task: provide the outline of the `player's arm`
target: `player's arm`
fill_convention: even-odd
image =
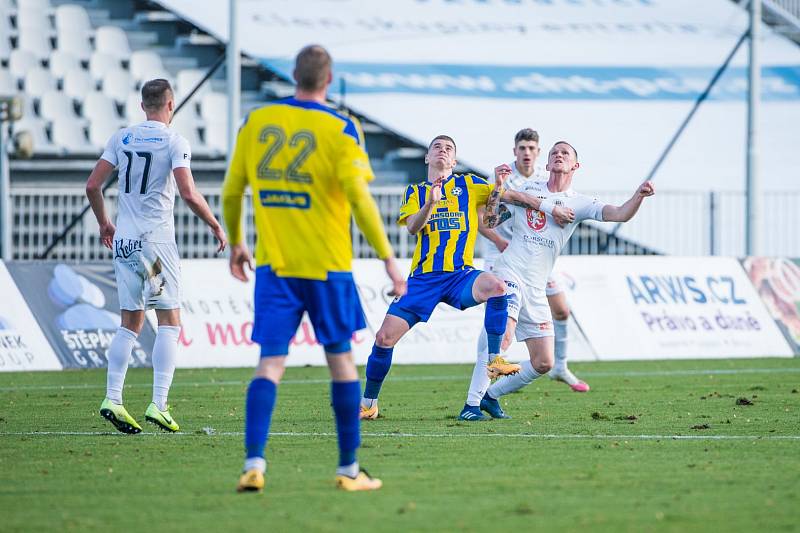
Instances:
[[[115,167],[113,164],[105,159],[101,158],[97,162],[87,181],[86,188],[86,192],[90,205],[99,225],[101,243],[111,250],[115,228],[108,216],[104,202],[102,187],[111,175]]]
[[[434,208],[442,198],[442,188],[443,180],[437,180],[430,188],[425,202],[416,213],[414,213],[405,218],[405,222],[408,232],[413,235],[418,234],[429,220]]]
[[[626,202],[619,206],[605,205],[602,210],[602,217],[603,221],[616,222],[627,222],[637,213],[645,197],[653,196],[655,192],[653,183],[650,181],[646,181],[639,186],[634,194]]]
[[[192,173],[190,169],[191,153],[188,141],[182,137],[176,135],[170,147],[171,166],[180,196],[193,212],[206,223],[219,243],[217,253],[223,251],[227,243],[227,238],[224,231],[214,215],[204,197],[196,188]]]
[[[501,236],[493,229],[487,226],[483,220],[483,217],[485,212],[485,208],[479,208],[478,215],[479,233],[486,238],[496,246],[498,250],[503,251],[508,246],[509,242]],[[510,212],[506,207],[501,205],[500,209],[501,213],[501,223],[510,218]]]
[[[393,285],[391,295],[400,296],[406,294],[406,281],[398,266],[376,203],[369,190],[367,184],[373,177],[368,157],[361,144],[352,142],[348,137],[344,144],[344,150],[341,155],[337,172],[341,184],[346,197],[351,207],[355,222],[380,259],[384,261],[386,272]]]

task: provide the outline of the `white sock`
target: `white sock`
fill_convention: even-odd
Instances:
[[[261,457],[253,457],[245,459],[244,467],[244,471],[255,470],[260,470],[263,474],[266,470],[266,460]]]
[[[490,385],[490,379],[487,374],[486,368],[489,362],[488,345],[487,334],[484,328],[482,328],[477,347],[477,356],[467,396],[466,404],[472,406],[479,406],[480,402]]]
[[[557,373],[565,371],[567,367],[567,351],[568,329],[567,331],[568,320],[553,320],[555,337],[554,344],[554,364],[553,371]]]
[[[361,406],[368,409],[372,408],[373,405],[377,405],[378,399],[374,399],[362,397],[361,402]]]
[[[336,470],[337,475],[343,475],[351,478],[355,478],[359,472],[359,464],[357,461],[349,465],[337,467],[337,472]]]
[[[180,327],[174,326],[159,326],[153,349],[152,360],[154,373],[153,386],[153,401],[160,410],[164,411],[167,407],[167,400],[174,373],[178,339],[180,331]]]
[[[123,327],[119,327],[110,344],[106,354],[108,362],[107,377],[107,388],[106,397],[114,403],[120,405],[123,403],[122,394],[126,373],[133,348],[137,337],[136,333]]]
[[[488,388],[488,395],[492,398],[497,399],[502,396],[518,390],[522,388],[541,376],[532,366],[530,360],[525,360],[520,364],[521,370],[517,374],[509,375],[499,379]]]

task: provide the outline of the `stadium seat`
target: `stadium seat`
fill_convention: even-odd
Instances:
[[[89,62],[89,69],[92,76],[95,80],[102,80],[105,76],[107,72],[121,68],[121,64],[119,59],[103,51],[96,50],[91,55]]]
[[[58,79],[63,79],[68,71],[81,68],[81,62],[73,55],[71,53],[60,50],[54,50],[51,54],[49,60],[49,65],[52,75]]]
[[[207,145],[203,142],[199,132],[199,128],[200,124],[197,120],[196,116],[187,109],[183,109],[178,114],[174,115],[171,127],[173,129],[187,140],[194,155],[201,156],[207,156],[211,155],[211,151]]]
[[[22,80],[27,72],[32,69],[41,66],[41,62],[29,51],[17,49],[13,49],[9,59],[9,66],[11,74],[18,80]]]
[[[32,117],[26,118],[14,123],[14,133],[19,132],[26,131],[30,133],[33,139],[34,147],[34,154],[45,154],[50,155],[58,153],[59,149],[51,142],[47,135],[44,121]]]
[[[207,72],[201,69],[184,69],[177,72],[176,83],[176,100],[179,102],[201,81]],[[198,90],[193,97],[193,101],[199,102],[200,98],[209,91],[209,83],[207,80]]]
[[[106,117],[98,117],[91,121],[89,128],[89,142],[98,149],[102,150],[111,136],[122,126],[118,120]]]
[[[48,12],[52,9],[49,0],[17,0],[17,7],[20,9],[33,9]]]
[[[82,101],[85,95],[95,91],[96,85],[87,71],[81,68],[73,68],[66,73],[63,82],[63,90],[66,95],[78,101]]]
[[[52,51],[50,39],[46,34],[35,28],[24,28],[19,32],[18,43],[19,50],[25,50],[31,52],[38,60],[45,60],[49,58]]]
[[[69,152],[73,155],[96,155],[99,151],[88,142],[84,129],[79,123],[71,120],[60,119],[54,122],[52,128],[52,139],[54,144],[63,150]]]
[[[127,97],[125,105],[125,115],[126,119],[129,124],[135,124],[144,121],[146,117],[144,112],[141,108],[141,94],[137,91],[130,91]]]
[[[56,81],[51,74],[50,71],[40,66],[37,66],[28,71],[25,75],[24,82],[24,90],[26,94],[35,97],[40,97],[47,91],[56,89]]]
[[[63,92],[55,90],[51,90],[46,92],[41,96],[39,108],[41,117],[50,122],[54,122],[58,120],[71,120],[83,124],[84,122],[77,114],[72,100],[68,95]]]
[[[125,103],[132,86],[132,81],[128,72],[120,68],[107,72],[102,81],[102,92],[119,103]]]
[[[57,49],[72,53],[72,54],[82,61],[88,61],[92,53],[92,48],[89,39],[88,33],[80,33],[65,31],[58,35]]]
[[[127,60],[131,53],[130,46],[127,35],[121,28],[114,26],[100,26],[95,33],[95,48],[98,50],[103,50],[103,53],[110,55],[120,60]]]
[[[2,24],[0,24],[0,61],[8,61],[8,58],[11,57],[11,50],[14,50],[11,46],[11,42],[8,37],[10,32],[3,29]]]
[[[4,96],[8,96],[15,95],[18,91],[17,85],[16,81],[8,69],[0,68],[0,95]]]
[[[91,121],[108,119],[120,123],[115,103],[107,96],[100,92],[92,92],[85,95],[82,105],[82,115]]]
[[[58,6],[55,10],[55,25],[59,38],[65,33],[71,32],[80,33],[87,35],[92,32],[92,28],[87,11],[82,6],[73,4],[64,4]]]
[[[150,80],[163,75],[166,71],[164,67],[160,56],[156,53],[150,50],[139,50],[132,53],[130,57],[130,71],[135,81],[138,82]]]
[[[20,33],[26,30],[36,30],[49,36],[52,34],[52,27],[49,15],[49,10],[44,9],[19,6],[16,15],[16,25],[17,29]]]
[[[223,154],[227,153],[227,123],[224,121],[214,120],[205,122],[205,139],[206,143],[210,149],[219,154]]]
[[[227,123],[227,95],[219,92],[208,92],[201,98],[201,117],[208,122],[218,122]]]

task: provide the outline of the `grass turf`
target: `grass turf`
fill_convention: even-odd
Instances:
[[[146,434],[129,436],[118,433],[96,413],[104,392],[104,371],[0,374],[0,530],[243,530],[247,529],[333,531],[463,530],[666,531],[793,531],[800,525],[800,359],[572,364],[572,369],[593,387],[588,394],[573,393],[564,385],[543,379],[501,401],[513,419],[472,424],[457,421],[471,371],[467,366],[396,366],[385,383],[381,400],[382,419],[364,424],[361,463],[386,483],[377,493],[344,494],[333,489],[336,447],[325,368],[289,368],[281,387],[268,452],[270,466],[264,495],[233,493],[242,458],[243,400],[250,369],[178,370],[172,392],[173,414],[182,427],[182,435],[161,434],[146,426]],[[141,424],[150,393],[151,370],[129,370],[125,405]]]

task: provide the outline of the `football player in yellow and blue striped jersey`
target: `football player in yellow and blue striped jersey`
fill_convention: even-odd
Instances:
[[[325,106],[327,88],[332,80],[331,57],[322,46],[306,46],[297,56],[294,74],[297,85],[295,97],[281,100],[251,112],[239,132],[234,153],[223,186],[223,215],[230,234],[232,275],[247,282],[245,267],[252,263],[241,229],[242,200],[246,186],[251,187],[257,236],[253,338],[261,347],[261,359],[247,393],[245,421],[246,464],[237,488],[239,492],[262,490],[266,465],[264,453],[278,386],[283,373],[290,340],[295,334],[305,311],[309,314],[317,339],[324,347],[332,379],[331,394],[338,435],[339,457],[336,480],[338,487],[348,491],[380,489],[381,482],[360,469],[355,455],[360,443],[359,411],[360,385],[349,342],[354,332],[365,327],[364,315],[351,271],[352,247],[350,232],[351,215],[385,265],[396,295],[405,294],[405,282],[398,268],[376,205],[366,185],[373,177],[358,121]]]
[[[457,309],[464,309],[486,302],[487,306],[484,324],[489,342],[489,353],[494,355],[492,366],[501,373],[516,373],[520,365],[509,365],[498,356],[507,318],[507,304],[504,281],[492,274],[473,268],[474,249],[478,231],[478,216],[483,207],[493,207],[486,212],[495,214],[500,200],[538,209],[541,200],[520,192],[504,190],[504,183],[509,174],[498,166],[494,188],[483,178],[471,174],[459,175],[451,173],[456,164],[456,144],[450,136],[438,135],[430,144],[424,161],[428,164],[428,176],[425,182],[407,187],[397,223],[405,226],[417,239],[406,295],[395,299],[388,310],[368,360],[366,372],[367,380],[361,404],[361,419],[374,419],[378,417],[378,394],[391,365],[393,347],[416,323],[427,321],[436,306],[442,301]]]

